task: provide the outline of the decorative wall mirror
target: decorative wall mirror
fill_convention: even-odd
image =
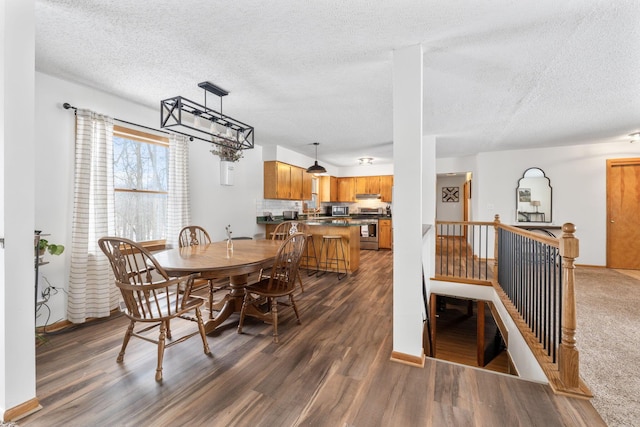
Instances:
[[[548,223],[552,222],[552,189],[549,178],[545,176],[544,171],[538,168],[533,167],[526,170],[523,174],[522,178],[519,179],[516,191],[517,223],[524,223],[535,222],[538,223]]]

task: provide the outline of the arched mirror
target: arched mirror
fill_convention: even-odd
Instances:
[[[552,222],[552,190],[549,178],[546,177],[543,170],[534,167],[526,170],[518,182],[518,186],[516,190],[517,222],[522,223],[536,222],[539,223],[548,223]]]

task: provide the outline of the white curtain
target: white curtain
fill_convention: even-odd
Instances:
[[[74,323],[83,323],[88,318],[109,316],[112,309],[117,308],[119,295],[108,260],[101,252],[96,241],[101,237],[113,234],[115,229],[114,214],[112,140],[113,136],[113,119],[93,112],[79,109],[76,113],[76,132],[73,217],[72,232],[71,265],[68,295],[67,318]]]
[[[190,204],[188,178],[189,150],[188,138],[182,135],[170,134],[169,141],[170,148],[169,153],[168,209],[167,232],[167,245],[174,247],[178,247],[178,235],[181,229],[185,226],[190,225]]]

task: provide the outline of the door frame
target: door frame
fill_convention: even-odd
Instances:
[[[624,166],[636,166],[640,167],[640,158],[617,158],[615,159],[606,159],[606,264],[607,268],[611,268],[611,247],[612,247],[610,226],[611,222],[611,207],[610,207],[612,195],[611,194],[611,171],[613,167]]]

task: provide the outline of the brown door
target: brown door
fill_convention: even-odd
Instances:
[[[607,160],[607,267],[623,269],[640,269],[640,205],[640,158],[631,158],[627,159],[613,159]]]

